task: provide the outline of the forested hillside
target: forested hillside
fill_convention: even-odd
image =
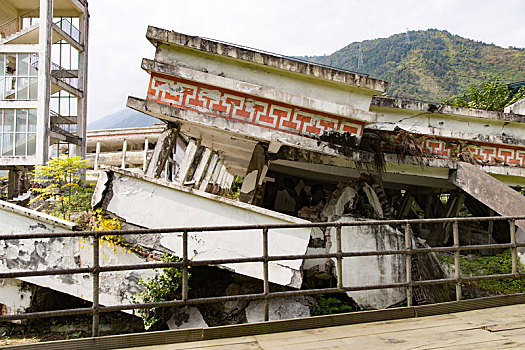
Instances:
[[[445,31],[431,29],[423,31],[411,31],[407,33],[397,34],[390,37],[353,43],[330,55],[301,57],[302,59],[368,74],[375,78],[379,78],[390,82],[387,91],[388,95],[413,98],[438,102],[442,99],[458,93],[460,89],[466,89],[473,83],[478,84],[489,78],[497,78],[506,83],[525,80],[525,48],[504,48],[494,45],[463,38]]]

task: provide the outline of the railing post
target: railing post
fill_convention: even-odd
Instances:
[[[459,231],[458,222],[454,220],[453,225],[453,238],[455,250],[455,269],[456,291],[456,299],[457,301],[461,300],[462,292],[461,282],[460,265],[460,253],[459,246],[460,248],[459,239]]]
[[[183,263],[182,276],[182,299],[185,303],[188,299],[188,245],[188,233],[187,231],[183,231],[183,255],[182,259]]]
[[[413,293],[412,276],[412,258],[411,260],[412,250],[411,227],[407,221],[405,228],[405,250],[406,250],[405,254],[406,276],[406,280],[408,285],[406,290],[407,300],[407,306],[410,307],[412,306]]]
[[[265,297],[264,302],[264,321],[269,321],[269,300],[268,296],[270,291],[269,284],[269,280],[268,257],[268,228],[264,228],[262,233],[263,235],[263,268],[264,288],[263,292]]]
[[[512,245],[511,249],[512,257],[512,274],[516,274],[518,273],[517,268],[517,254],[516,239],[515,220],[509,220],[510,228],[510,240]]]
[[[95,230],[95,233],[93,239],[93,268],[92,272],[93,286],[92,295],[93,302],[92,309],[93,307],[92,324],[92,336],[96,338],[99,334],[99,275],[100,271],[99,258],[100,247],[99,246],[99,237]]]
[[[341,290],[343,290],[343,278],[342,249],[341,230],[341,226],[337,224],[336,229],[336,239],[337,255],[336,260],[337,258],[337,266],[336,264],[337,272],[337,288]]]

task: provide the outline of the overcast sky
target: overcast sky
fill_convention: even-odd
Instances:
[[[155,49],[145,38],[147,26],[151,25],[188,34],[208,37],[286,55],[316,55],[329,54],[352,42],[385,37],[408,30],[421,30],[431,28],[442,29],[461,36],[505,47],[511,46],[525,48],[525,0],[383,0],[231,0],[89,0],[90,23],[89,44],[88,111],[88,123],[106,115],[125,109],[127,95],[145,98],[148,76],[140,67],[142,57],[153,58]]]

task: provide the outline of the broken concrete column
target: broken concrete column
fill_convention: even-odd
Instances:
[[[208,184],[209,184],[217,164],[218,159],[218,155],[214,152],[212,155],[205,174],[203,179],[199,187],[199,190],[204,191],[206,191]]]
[[[128,140],[124,139],[122,147],[122,155],[121,164],[121,168],[124,169],[126,168],[126,161],[127,145],[127,141]]]
[[[200,183],[206,169],[209,163],[212,152],[210,148],[205,148],[205,150],[203,151],[201,159],[197,167],[193,176],[193,180],[195,183],[195,188],[199,188]]]
[[[179,167],[178,172],[175,178],[175,182],[183,184],[187,176],[196,154],[199,146],[196,140],[192,139],[188,143],[183,160]]]
[[[11,168],[8,173],[8,198],[11,199],[19,195],[20,195],[20,190],[19,186],[20,184],[20,173],[17,169],[13,168]]]
[[[268,146],[263,143],[258,143],[255,147],[240,191],[239,201],[251,204],[255,194],[257,186],[266,174],[269,165]]]
[[[172,123],[168,123],[166,130],[160,135],[158,139],[152,156],[148,164],[146,171],[146,176],[155,178],[159,178],[165,166],[167,160],[172,150],[176,143],[176,140],[178,136],[180,125]]]

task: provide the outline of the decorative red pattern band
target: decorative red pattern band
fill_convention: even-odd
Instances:
[[[511,147],[493,144],[470,142],[467,146],[462,146],[453,140],[448,141],[437,139],[426,139],[423,144],[423,148],[428,154],[438,158],[453,160],[461,160],[462,157],[469,157],[477,162],[482,164],[514,166],[525,167],[525,149]]]
[[[185,109],[193,110],[220,117],[284,132],[312,137],[319,136],[326,132],[336,131],[353,135],[359,138],[362,136],[364,124],[363,122],[343,117],[306,109],[300,109],[295,106],[229,90],[202,84],[174,77],[157,74],[152,74],[146,99],[153,101]]]
[[[233,120],[266,128],[309,137],[317,137],[326,132],[335,131],[352,135],[359,138],[363,135],[364,122],[344,117],[301,108],[292,105],[234,91],[162,74],[152,73],[147,95],[148,100],[184,109],[196,111],[222,118]],[[459,160],[469,157],[481,164],[516,166],[525,167],[525,149],[516,148],[493,144],[471,142],[465,146],[460,146],[457,142],[462,140],[447,140],[431,138],[424,141],[422,146],[428,157],[432,157],[453,160]]]

